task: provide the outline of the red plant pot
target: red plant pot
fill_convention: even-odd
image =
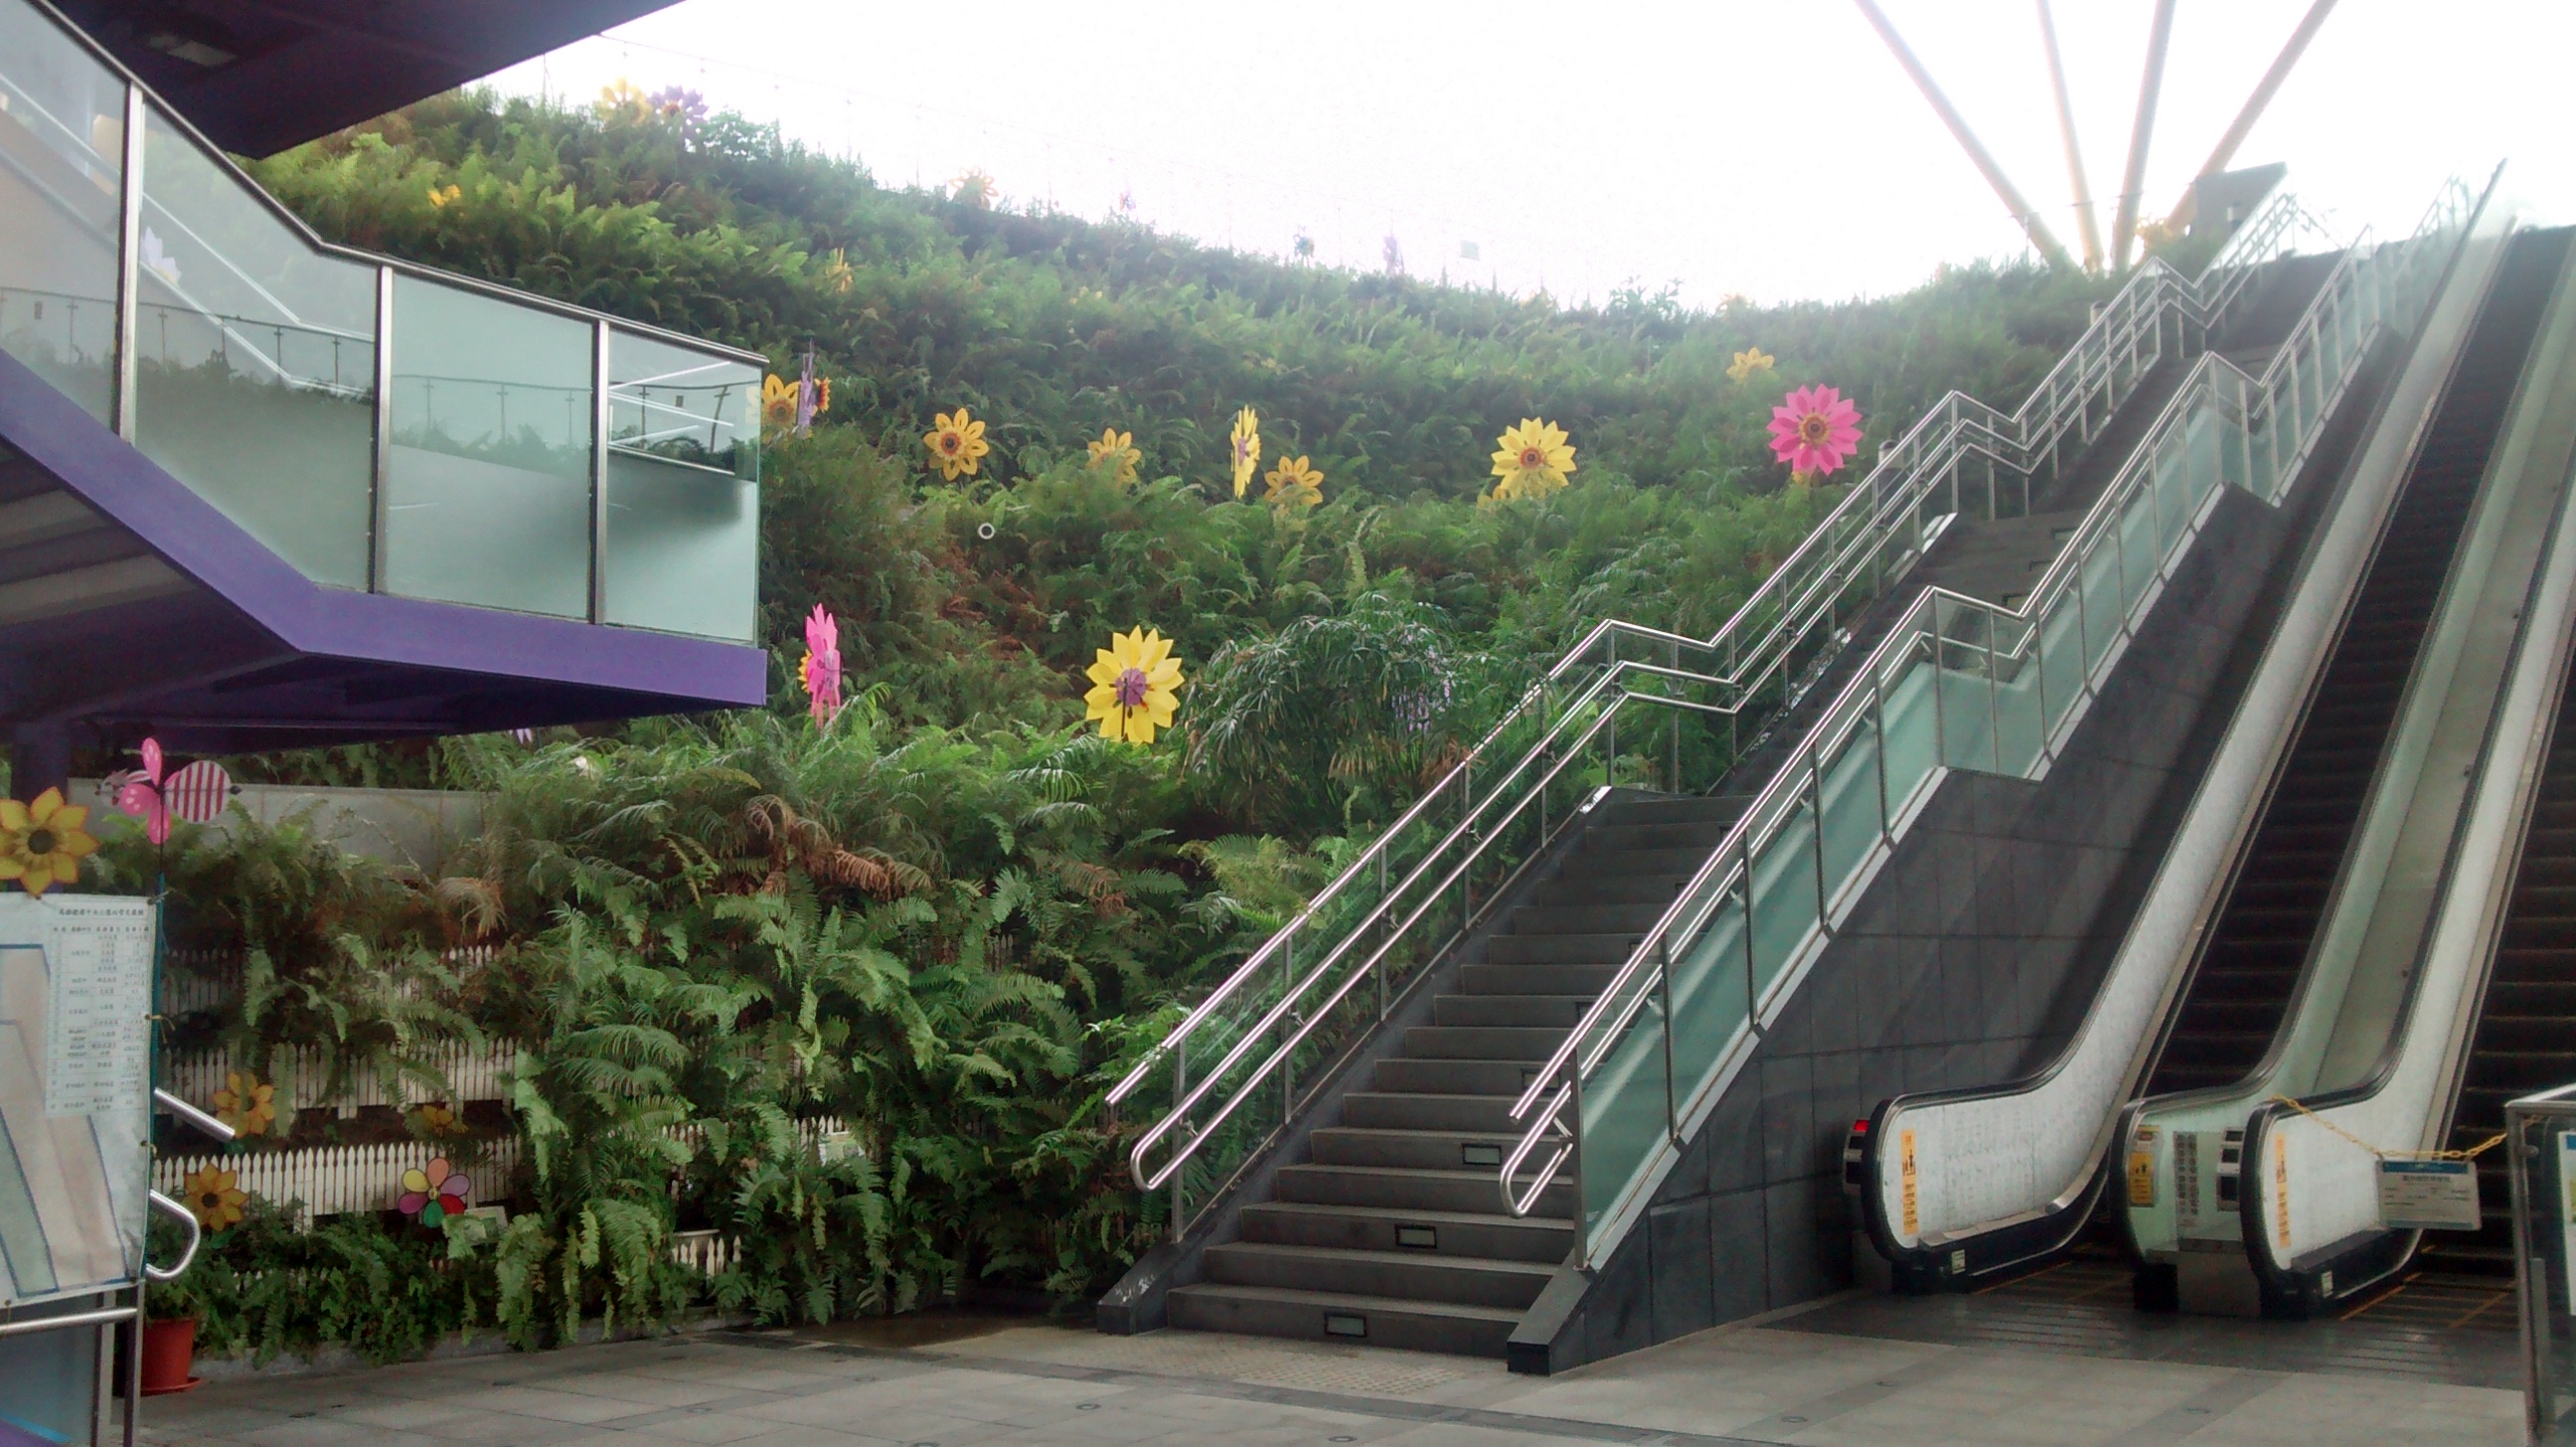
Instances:
[[[147,1396],[184,1391],[199,1384],[201,1379],[191,1376],[194,1340],[197,1323],[193,1318],[147,1321],[143,1330],[141,1365],[141,1390]]]

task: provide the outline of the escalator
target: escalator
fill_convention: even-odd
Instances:
[[[2505,1102],[2576,1082],[2576,682],[2563,691],[2509,898],[2508,910],[2450,1128],[2448,1146],[2459,1151],[2476,1150],[2503,1130]],[[2476,1233],[2429,1235],[2420,1259],[2429,1267],[2467,1274],[2510,1277],[2513,1270],[2509,1188],[2503,1152],[2489,1149],[2477,1157],[2482,1226]]]
[[[2220,913],[2147,1085],[2148,1096],[2223,1086],[2243,1079],[2260,1063],[2282,1025],[2355,830],[2494,444],[2565,253],[2564,237],[2520,237],[2512,245],[2414,465]]]

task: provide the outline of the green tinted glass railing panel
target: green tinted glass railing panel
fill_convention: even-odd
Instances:
[[[2000,640],[1996,652],[1993,703],[1998,771],[2010,775],[2026,775],[2036,766],[2044,747],[2047,732],[2042,663],[2035,644],[2036,627],[2021,624]]]
[[[403,596],[578,618],[590,613],[594,408],[594,329],[574,319],[525,308],[483,294],[402,276],[394,284],[390,465],[384,515],[384,587]]]
[[[1819,788],[1823,803],[1823,870],[1829,889],[1837,889],[1854,875],[1883,836],[1878,770],[1878,739],[1874,722],[1865,718],[1855,726],[1835,756],[1824,767]]]
[[[2088,675],[2099,665],[2119,635],[2122,606],[2116,538],[2108,535],[2096,538],[2079,565],[2077,589],[2080,593],[2085,647],[2085,664]]]
[[[1666,1053],[1660,1003],[1650,998],[1639,1008],[1588,1081],[1581,1116],[1583,1148],[1579,1173],[1585,1224],[1593,1225],[1616,1203],[1669,1139],[1670,1099],[1665,1072]]]
[[[1713,913],[1679,958],[1673,970],[1674,1055],[1687,1098],[1704,1088],[1750,1016],[1752,968],[1746,941],[1746,908],[1739,877],[1719,892]]]
[[[146,112],[135,374],[137,446],[266,546],[316,581],[354,589],[368,586],[374,459],[377,269],[312,250],[276,214],[205,156],[157,107]]]
[[[1802,798],[1794,805],[1768,843],[1756,851],[1751,872],[1754,928],[1753,972],[1757,992],[1767,991],[1792,959],[1821,916],[1816,859],[1816,821],[1810,804]]]
[[[2081,660],[2080,603],[2074,590],[2062,591],[2050,602],[2038,626],[2040,664],[2047,711],[2046,730],[2053,737],[2081,697],[2085,675]]]
[[[126,88],[124,82],[38,13],[19,4],[0,3],[0,348],[38,374],[101,423],[113,423]]]
[[[757,441],[761,375],[757,368],[611,330],[608,486],[603,535],[603,622],[748,641],[755,630],[758,523]]]
[[[1900,808],[1941,764],[1939,725],[1934,687],[1938,672],[1926,658],[1918,658],[1885,683],[1882,711],[1888,807]]]

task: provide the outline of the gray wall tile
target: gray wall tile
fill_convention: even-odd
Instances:
[[[1758,1314],[1770,1308],[1767,1235],[1764,1190],[1755,1189],[1716,1195],[1710,1201],[1713,1322],[1720,1324]]]

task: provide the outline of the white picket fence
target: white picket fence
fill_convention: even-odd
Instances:
[[[162,1156],[154,1161],[154,1186],[166,1194],[186,1201],[188,1177],[209,1167],[234,1173],[234,1187],[280,1205],[296,1204],[299,1228],[322,1216],[393,1209],[402,1192],[399,1180],[405,1170],[423,1166],[443,1153],[442,1148],[419,1142],[246,1151],[239,1154]],[[473,1182],[470,1204],[481,1204],[504,1193],[523,1156],[524,1141],[516,1135],[478,1140],[482,1159],[462,1168]],[[851,1132],[841,1116],[800,1118],[795,1125],[801,1145],[830,1163],[858,1150]],[[704,1149],[704,1129],[693,1122],[672,1128],[666,1134],[687,1143],[693,1151]],[[724,1247],[724,1262],[731,1262],[730,1247]],[[722,1270],[722,1264],[701,1269]]]
[[[189,1177],[209,1167],[234,1174],[234,1187],[281,1205],[295,1205],[299,1227],[320,1216],[393,1209],[403,1192],[399,1181],[405,1170],[425,1166],[442,1151],[420,1142],[248,1152],[222,1155],[160,1156],[153,1165],[154,1186],[165,1194],[187,1201]],[[521,1158],[522,1142],[515,1136],[480,1141],[481,1159],[465,1170],[472,1184],[470,1206],[503,1193]]]
[[[433,1100],[457,1107],[469,1102],[506,1100],[501,1077],[516,1070],[522,1053],[514,1042],[492,1042],[479,1048],[462,1041],[449,1041],[421,1051],[422,1061],[445,1077],[448,1087],[443,1091],[411,1078],[386,1079],[364,1062],[352,1067],[344,1089],[335,1096],[329,1089],[331,1074],[324,1051],[309,1046],[287,1053],[284,1068],[272,1076],[258,1066],[251,1072],[276,1088],[274,1103],[282,1120],[291,1111],[330,1109],[344,1117],[363,1107],[388,1106],[403,1110]],[[229,1073],[242,1069],[221,1051],[163,1054],[159,1065],[162,1087],[209,1111],[216,1092],[225,1088]]]

